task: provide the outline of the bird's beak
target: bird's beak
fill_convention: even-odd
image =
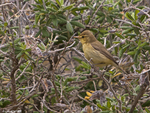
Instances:
[[[81,39],[83,37],[79,36],[75,36],[72,38],[76,38]]]

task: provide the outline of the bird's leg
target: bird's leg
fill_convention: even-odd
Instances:
[[[93,68],[92,66],[90,71],[92,74],[95,70],[95,72],[99,72],[99,67],[98,67],[95,65],[93,65]]]
[[[91,63],[92,62],[93,64],[92,58],[90,58],[89,62]],[[93,65],[92,64],[92,66],[93,66]]]
[[[99,68],[101,69],[98,70],[99,76],[100,77],[104,76],[104,73],[107,71],[104,69]]]

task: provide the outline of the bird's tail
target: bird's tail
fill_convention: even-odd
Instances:
[[[118,64],[117,67],[117,68],[125,74],[129,74],[127,72],[120,67],[119,66]]]
[[[119,66],[119,65],[115,64],[113,65],[125,74],[129,74],[124,70]]]

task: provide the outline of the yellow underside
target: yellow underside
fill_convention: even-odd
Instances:
[[[83,49],[84,53],[86,59],[90,61],[91,63],[101,68],[106,66],[110,64],[113,65],[114,65],[114,62],[109,59],[102,54],[98,51],[93,48],[91,44],[88,43],[84,43],[83,45]]]

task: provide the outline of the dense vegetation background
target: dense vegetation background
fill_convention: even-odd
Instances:
[[[0,112],[9,112],[13,111],[25,113],[45,113],[43,112],[52,113],[56,112],[67,113],[78,113],[82,112],[87,113],[127,113],[150,113],[150,89],[149,85],[150,49],[150,0],[7,0],[0,0]],[[93,67],[84,57],[81,45],[78,40],[73,39],[72,37],[79,34],[86,29],[91,30],[95,36],[111,53],[120,65],[128,74],[128,75],[122,73],[113,67],[109,66],[103,69],[93,69]]]

